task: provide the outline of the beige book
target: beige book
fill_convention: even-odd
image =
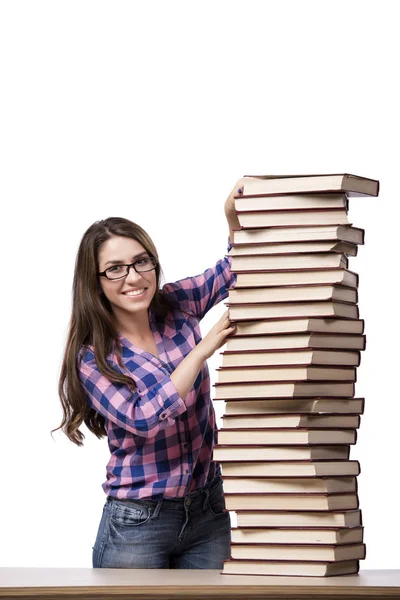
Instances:
[[[297,399],[273,399],[251,400],[233,400],[225,402],[225,415],[258,415],[262,414],[269,415],[273,414],[308,413],[312,414],[321,413],[330,413],[349,414],[356,415],[363,414],[365,401],[364,398],[323,398]]]
[[[342,561],[349,560],[364,559],[366,550],[365,545],[361,544],[334,545],[288,545],[269,544],[231,544],[231,555],[233,559],[274,560],[290,560],[319,561]]]
[[[313,429],[318,428],[323,429],[327,428],[342,429],[357,429],[360,424],[360,416],[356,414],[352,415],[345,415],[325,414],[321,415],[295,414],[266,414],[244,415],[225,415],[222,416],[223,428],[232,429],[286,428],[300,428]]]
[[[265,446],[245,445],[237,446],[233,445],[225,446],[217,444],[214,448],[213,453],[213,460],[222,462],[235,461],[306,461],[319,461],[324,460],[335,461],[348,461],[350,450],[349,445],[321,446]]]
[[[221,368],[218,369],[218,383],[242,383],[246,382],[283,381],[356,381],[356,369],[352,367],[343,367],[335,366],[331,367],[319,366],[279,366],[261,367],[257,366],[255,367],[245,367],[241,368],[237,367]]]
[[[250,494],[246,493],[232,494],[224,493],[226,509],[230,511],[250,510],[273,511],[338,511],[359,509],[359,503],[357,493],[337,494],[297,494],[293,493],[289,494]]]
[[[270,271],[297,270],[301,269],[304,270],[336,268],[348,269],[348,260],[346,255],[338,253],[315,253],[282,254],[270,255],[232,256],[230,257],[231,263],[231,269],[233,273],[260,271],[261,270]]]
[[[236,213],[240,226],[246,228],[275,227],[305,225],[345,225],[350,224],[346,209],[320,209],[316,210],[303,210],[250,212],[240,212]]]
[[[353,319],[357,319],[359,316],[358,306],[354,304],[348,304],[336,301],[319,301],[311,302],[287,302],[256,304],[234,305],[226,303],[229,307],[229,319],[234,320],[271,319],[280,319],[298,317],[339,317]]]
[[[354,477],[359,475],[360,471],[360,465],[358,461],[341,460],[343,461],[319,461],[315,462],[303,461],[280,461],[258,462],[227,462],[221,461],[222,473],[224,477],[322,477]]]
[[[355,444],[356,440],[356,430],[327,430],[285,429],[220,429],[218,432],[218,444],[221,445],[293,445],[321,445],[342,444],[347,445]]]
[[[336,528],[350,528],[357,527],[362,525],[362,515],[360,510],[351,510],[343,512],[297,512],[287,511],[289,512],[277,511],[273,512],[251,511],[244,510],[237,512],[237,521],[238,527],[266,527],[270,528],[274,527],[319,528],[327,528],[331,527]]]
[[[378,196],[379,190],[379,181],[346,173],[341,174],[277,175],[268,175],[246,176],[243,188],[243,196],[277,194],[292,194],[296,193],[323,194],[335,192],[338,193],[345,193],[348,197],[357,196]]]
[[[301,319],[268,320],[253,322],[246,321],[234,323],[236,328],[234,335],[230,335],[227,340],[235,339],[240,336],[270,334],[287,334],[306,333],[319,333],[359,335],[363,334],[364,330],[364,320],[360,319],[312,318],[299,318]]]
[[[233,230],[233,238],[231,242],[236,245],[243,244],[282,243],[291,242],[304,242],[334,240],[344,241],[355,244],[364,244],[365,231],[363,229],[350,226],[334,225],[324,225],[322,226],[304,226],[273,228],[243,229],[237,229]]]
[[[297,194],[273,196],[260,196],[256,197],[238,196],[235,199],[235,211],[240,212],[279,210],[296,210],[328,208],[342,208],[347,209],[348,200],[346,194],[343,193],[339,194]]]
[[[317,285],[313,286],[290,286],[268,287],[262,288],[230,289],[228,300],[230,307],[237,304],[258,303],[287,302],[315,301],[322,300],[335,300],[342,302],[356,303],[358,300],[357,290],[338,285],[322,285],[320,286]]]
[[[275,576],[295,577],[299,576],[318,577],[336,576],[353,574],[357,574],[359,570],[359,562],[356,560],[351,561],[329,562],[275,561],[277,560],[269,561],[264,560],[260,561],[252,560],[231,560],[224,561],[222,574],[233,575],[242,575]]]
[[[336,545],[363,543],[363,527],[321,529],[277,528],[243,528],[235,527],[231,529],[231,542],[237,544],[313,544],[317,545],[321,544]]]
[[[267,398],[292,397],[354,397],[355,387],[353,382],[317,382],[290,382],[282,383],[278,382],[244,383],[235,383],[231,384],[221,383],[214,383],[216,400],[244,399]]]
[[[364,350],[366,342],[366,335],[354,335],[323,333],[306,333],[275,335],[238,335],[236,331],[235,335],[228,336],[226,343],[226,352],[238,352],[284,350],[307,349],[335,349]],[[245,327],[240,330],[245,332]],[[239,330],[240,325],[236,326]]]
[[[357,491],[357,482],[356,477],[309,477],[297,478],[293,477],[287,478],[280,477],[276,478],[264,477],[229,477],[223,474],[223,485],[224,493],[229,494],[236,494],[240,493],[253,494],[293,494],[325,493],[329,494],[336,493],[351,493]]]
[[[264,351],[250,351],[222,352],[222,367],[268,366],[279,365],[326,365],[359,366],[360,362],[360,352],[349,352],[337,350],[318,350],[309,349],[305,350],[297,350]]]
[[[358,252],[357,245],[335,240],[322,242],[306,242],[278,244],[238,245],[234,245],[228,253],[228,256],[242,256],[263,255],[286,254],[313,253],[323,253],[334,252],[344,254],[348,256],[356,256]]]
[[[328,270],[294,271],[270,271],[254,272],[244,273],[246,272],[237,273],[235,285],[233,289],[265,287],[271,287],[291,285],[315,285],[338,284],[357,289],[358,285],[358,275],[351,271],[344,269],[330,269]]]

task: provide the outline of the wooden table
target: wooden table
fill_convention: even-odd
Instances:
[[[113,598],[135,600],[184,599],[197,600],[210,599],[239,600],[264,599],[268,600],[297,599],[307,600],[360,599],[379,600],[383,598],[393,598],[400,600],[400,570],[361,570],[358,575],[324,578],[298,578],[222,575],[218,571],[204,570],[152,570],[65,568],[0,568],[0,598],[72,600],[81,599],[100,599],[109,600]]]

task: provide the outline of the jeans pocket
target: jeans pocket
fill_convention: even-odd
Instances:
[[[217,485],[216,485],[210,490],[208,498],[208,508],[213,517],[217,517],[229,514],[226,508],[223,492],[222,480],[220,480]]]
[[[152,514],[152,507],[147,504],[143,504],[139,501],[114,501],[112,507],[110,519],[116,525],[124,527],[136,527],[144,524],[148,522]]]

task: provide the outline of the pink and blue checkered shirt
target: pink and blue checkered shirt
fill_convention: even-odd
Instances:
[[[219,464],[212,461],[212,450],[217,438],[216,419],[210,396],[210,382],[208,366],[204,363],[187,397],[188,409],[169,377],[182,360],[201,340],[199,322],[212,307],[228,296],[228,291],[236,281],[236,275],[230,272],[231,259],[227,256],[201,274],[163,285],[162,291],[169,296],[177,307],[161,320],[157,318],[153,310],[149,308],[150,325],[154,335],[160,359],[150,353],[141,351],[120,335],[124,373],[134,379],[137,389],[133,394],[126,385],[113,383],[100,373],[94,358],[93,346],[81,347],[78,359],[78,372],[90,406],[104,416],[111,456],[106,469],[106,481],[101,485],[107,495],[122,499],[161,498],[182,497],[202,487],[220,473]],[[114,370],[121,372],[114,353],[110,353],[105,359]],[[228,252],[232,246],[228,237]]]

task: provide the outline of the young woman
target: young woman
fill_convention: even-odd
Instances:
[[[68,338],[59,381],[59,392],[63,410],[63,420],[59,428],[77,445],[82,445],[84,436],[78,429],[82,422],[99,438],[107,435],[110,452],[106,480],[102,486],[107,496],[92,553],[93,568],[165,568],[220,569],[230,554],[230,520],[225,508],[219,465],[211,460],[216,437],[215,415],[210,396],[210,381],[206,360],[225,343],[226,337],[234,331],[226,312],[202,340],[198,323],[211,308],[226,297],[236,278],[230,271],[230,257],[225,257],[200,275],[160,286],[161,269],[156,248],[147,233],[137,224],[122,218],[109,218],[95,223],[84,233],[78,250],[73,285],[72,313]],[[234,195],[242,192],[244,181],[240,179],[224,204],[230,232],[228,251],[233,237],[233,228],[240,227],[234,209]]]

